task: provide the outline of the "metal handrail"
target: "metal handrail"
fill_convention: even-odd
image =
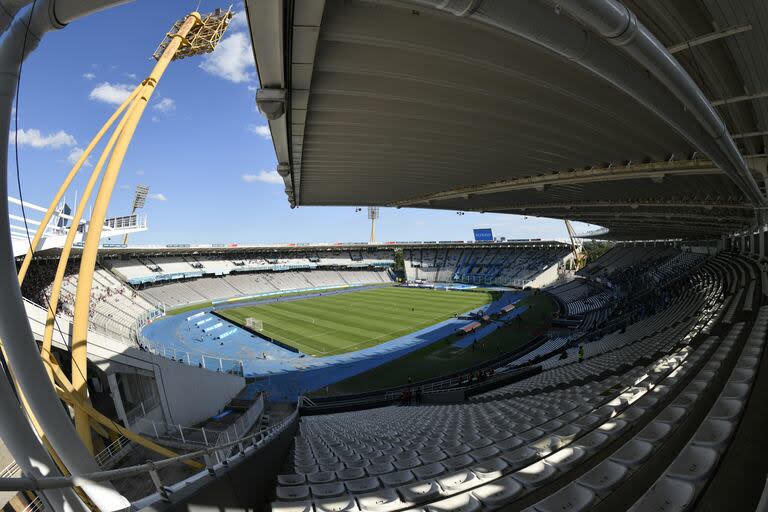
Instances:
[[[148,472],[156,472],[161,468],[199,457],[203,457],[208,467],[212,466],[212,457],[216,451],[236,446],[240,446],[240,451],[228,459],[236,457],[240,452],[244,452],[248,441],[255,447],[263,444],[282,432],[295,420],[299,413],[298,409],[279,423],[266,429],[216,448],[203,449],[193,452],[143,464],[116,469],[78,475],[61,476],[37,478],[27,476],[16,478],[0,478],[0,491],[33,491],[84,486],[92,483],[125,478]]]

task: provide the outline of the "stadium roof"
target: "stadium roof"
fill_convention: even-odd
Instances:
[[[257,94],[258,107],[267,115],[288,198],[292,205],[371,205],[484,211],[572,219],[608,227],[613,239],[712,238],[750,228],[766,204],[766,143],[768,139],[768,4],[762,0],[627,0],[623,5],[614,0],[453,0],[372,1],[358,0],[250,0],[246,2],[261,90]]]

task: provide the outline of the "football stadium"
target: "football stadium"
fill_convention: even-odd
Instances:
[[[331,512],[617,511],[650,512],[768,511],[768,254],[768,2],[757,0],[239,0],[230,6],[208,0],[0,0],[0,108],[3,178],[0,193],[0,504],[4,512],[228,511]]]

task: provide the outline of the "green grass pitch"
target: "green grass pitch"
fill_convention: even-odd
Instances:
[[[294,347],[306,354],[320,357],[340,354],[364,349],[408,334],[489,303],[493,299],[490,293],[478,291],[445,291],[391,287],[386,287],[305,299],[222,310],[216,312],[231,321],[244,326],[248,317],[263,320],[262,334]]]

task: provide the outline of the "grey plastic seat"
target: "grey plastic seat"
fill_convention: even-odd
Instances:
[[[433,478],[443,474],[447,471],[444,465],[438,462],[425,465],[414,468],[412,471],[416,478],[422,480]]]
[[[538,461],[515,472],[512,476],[526,487],[530,488],[534,488],[542,485],[549,480],[554,477],[556,472],[554,467],[542,461]]]
[[[464,493],[429,504],[427,508],[428,512],[474,512],[481,509],[481,505],[480,501],[469,493]]]
[[[650,455],[653,450],[652,444],[648,442],[635,439],[632,439],[626,443],[615,453],[609,459],[631,468],[639,467]]]
[[[698,446],[687,446],[678,455],[668,469],[666,474],[671,477],[683,479],[695,482],[699,482],[704,481],[714,468],[718,459],[718,452],[713,448]]]
[[[597,451],[609,440],[609,436],[603,432],[594,431],[578,439],[576,444],[585,450],[590,453]]]
[[[327,498],[340,496],[346,492],[344,484],[337,482],[332,482],[330,483],[318,484],[310,486],[312,495],[316,498]]]
[[[744,400],[748,394],[750,389],[749,385],[745,383],[735,382],[728,382],[725,386],[720,396],[723,398],[731,399]]]
[[[444,448],[445,454],[449,457],[453,457],[469,452],[472,448],[468,445],[464,444],[458,444],[458,445]]]
[[[487,446],[482,448],[472,451],[469,455],[477,461],[485,460],[493,457],[499,454],[500,450],[494,446]]]
[[[416,467],[422,464],[421,460],[417,457],[411,457],[404,459],[398,459],[394,461],[394,467],[400,470],[408,469]]]
[[[381,485],[378,478],[372,477],[362,478],[346,481],[345,484],[350,493],[365,493],[377,490],[381,487]]]
[[[579,512],[589,510],[595,498],[595,493],[590,489],[575,483],[571,483],[559,491],[551,495],[539,502],[535,504],[534,509],[539,512],[560,512],[564,511],[573,512]]]
[[[653,444],[659,444],[671,431],[673,426],[669,423],[660,421],[652,421],[636,435],[636,439],[649,442]]]
[[[524,466],[536,459],[538,456],[537,452],[528,446],[523,446],[507,452],[503,452],[500,456],[513,468]]]
[[[610,420],[597,427],[595,430],[606,434],[611,438],[619,436],[628,425],[629,424],[627,420],[617,418],[617,419]]]
[[[370,459],[371,463],[374,464],[378,464],[382,463],[393,462],[396,458],[392,455],[380,455]]]
[[[726,420],[706,419],[697,430],[692,440],[693,444],[718,448],[724,446],[728,441],[735,427],[734,423]]]
[[[591,489],[599,496],[606,496],[621,483],[628,473],[627,467],[618,463],[609,460],[605,460],[578,478],[578,483]]]
[[[376,492],[358,495],[356,497],[361,510],[374,512],[386,512],[403,508],[405,505],[397,494],[394,489],[383,489]]]
[[[685,408],[670,405],[663,410],[656,418],[655,421],[663,422],[668,423],[672,425],[676,425],[686,416],[687,412]]]
[[[517,436],[525,442],[529,442],[540,438],[545,435],[544,431],[538,428],[534,428],[522,433]]]
[[[416,503],[422,502],[437,497],[439,494],[439,488],[434,480],[427,480],[404,485],[397,488],[397,491],[404,500],[404,501]]]
[[[692,483],[667,477],[661,477],[629,510],[629,512],[673,512],[686,510],[693,500],[695,496],[695,487]]]
[[[462,491],[477,484],[478,482],[474,473],[468,470],[460,470],[437,478],[437,482],[445,494],[450,494]]]
[[[513,501],[523,490],[522,484],[510,476],[490,482],[471,491],[474,496],[479,499],[484,506],[490,509],[494,509],[502,505]]]
[[[311,484],[315,484],[332,482],[336,480],[336,473],[328,471],[323,471],[306,475],[306,480]]]
[[[295,485],[300,485],[306,483],[306,475],[302,474],[280,474],[277,478],[278,484],[282,486]]]
[[[420,457],[422,462],[425,464],[428,464],[440,461],[446,459],[446,454],[441,451],[435,451],[437,452],[429,453],[425,454]]]
[[[365,476],[365,470],[361,468],[346,468],[336,472],[338,479],[343,480],[349,480],[354,479],[361,478]]]
[[[467,443],[472,449],[476,449],[484,447],[492,444],[493,440],[487,437],[477,439],[473,440]]]
[[[544,457],[557,450],[566,444],[561,438],[553,435],[548,435],[528,444],[528,446],[536,451],[539,457]]]
[[[295,468],[296,473],[303,474],[307,474],[314,473],[319,471],[319,469],[317,465],[296,465]]]
[[[500,450],[505,451],[511,450],[516,448],[524,444],[524,441],[518,437],[514,436],[509,438],[495,444]]]
[[[375,476],[394,471],[395,469],[392,463],[386,462],[387,463],[376,464],[372,464],[365,469],[369,475]]]
[[[414,481],[415,478],[413,474],[410,470],[401,471],[385,474],[379,477],[381,481],[385,486],[390,487],[396,487]]]
[[[743,403],[739,400],[719,398],[710,411],[708,418],[727,420],[735,420],[739,415],[741,411]]]
[[[293,485],[291,486],[278,486],[276,489],[276,495],[279,500],[288,501],[297,501],[309,499],[309,487],[305,485]]]
[[[473,458],[466,454],[464,454],[442,461],[442,465],[444,466],[446,470],[451,471],[461,469],[467,467],[475,462]]]

